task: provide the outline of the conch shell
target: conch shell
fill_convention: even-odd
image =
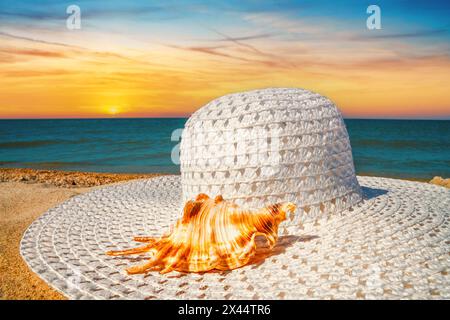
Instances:
[[[256,251],[255,237],[261,235],[266,238],[270,247],[274,246],[278,236],[278,227],[281,221],[286,220],[286,212],[295,210],[295,205],[289,202],[271,205],[254,212],[240,209],[236,204],[226,201],[220,195],[213,199],[205,194],[199,194],[195,200],[188,201],[185,205],[182,218],[178,220],[169,234],[160,238],[142,237],[135,237],[135,241],[148,243],[146,245],[132,249],[120,251],[110,251],[106,254],[114,256],[149,252],[153,255],[145,264],[131,267],[126,270],[130,274],[144,273],[150,270],[159,270],[161,274],[174,270],[182,272],[206,272],[214,269],[223,270],[231,270],[247,264]]]

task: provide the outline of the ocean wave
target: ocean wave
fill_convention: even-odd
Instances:
[[[0,149],[12,149],[31,148],[45,146],[51,145],[53,144],[57,144],[61,143],[60,140],[36,140],[34,141],[18,141],[4,142],[0,142]]]
[[[446,147],[450,146],[450,143],[444,143],[444,145],[441,143],[438,144],[434,141],[400,140],[389,140],[367,139],[352,139],[351,143],[353,147],[358,146],[371,147],[394,148],[399,149],[404,148],[419,149],[427,149],[435,147]]]
[[[81,139],[72,140],[66,139],[44,140],[18,141],[0,142],[0,149],[22,149],[31,148],[44,147],[54,145],[76,145],[89,143],[96,142],[101,139],[95,139],[79,138]],[[111,143],[111,140],[106,140],[105,142]]]
[[[21,165],[26,166],[45,169],[53,169],[51,168],[58,169],[66,168],[83,167],[92,167],[99,166],[99,164],[94,162],[82,161],[51,161],[47,162],[24,162],[20,163]]]

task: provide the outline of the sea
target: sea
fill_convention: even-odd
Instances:
[[[180,131],[184,126],[187,118],[138,118],[134,119],[60,119],[0,120],[0,167],[17,168],[51,169],[72,171],[146,173],[179,173],[179,166],[177,162],[176,151],[180,142]],[[345,119],[351,142],[356,170],[357,174],[411,179],[428,180],[435,176],[450,177],[450,120],[389,120]]]

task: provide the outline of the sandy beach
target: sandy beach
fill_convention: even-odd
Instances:
[[[0,299],[65,299],[65,297],[50,287],[30,270],[22,259],[19,253],[19,246],[23,233],[30,224],[44,212],[69,198],[88,191],[102,185],[140,178],[148,178],[157,175],[153,174],[115,174],[68,172],[25,169],[0,169]]]
[[[22,259],[19,253],[19,243],[26,228],[37,218],[47,210],[71,197],[87,192],[101,185],[116,183],[133,179],[157,176],[156,174],[119,174],[97,173],[67,172],[26,169],[0,169],[0,299],[66,299],[50,287],[30,270]],[[437,177],[431,181],[439,185],[450,187],[450,180]]]

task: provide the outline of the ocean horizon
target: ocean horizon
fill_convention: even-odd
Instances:
[[[27,168],[72,171],[127,173],[179,173],[179,165],[173,163],[171,158],[172,150],[180,141],[177,137],[171,138],[174,130],[183,128],[187,118],[98,118],[94,119],[0,119],[0,168]],[[345,120],[353,151],[353,155],[357,174],[399,178],[428,180],[436,176],[450,177],[450,120],[353,119]]]

